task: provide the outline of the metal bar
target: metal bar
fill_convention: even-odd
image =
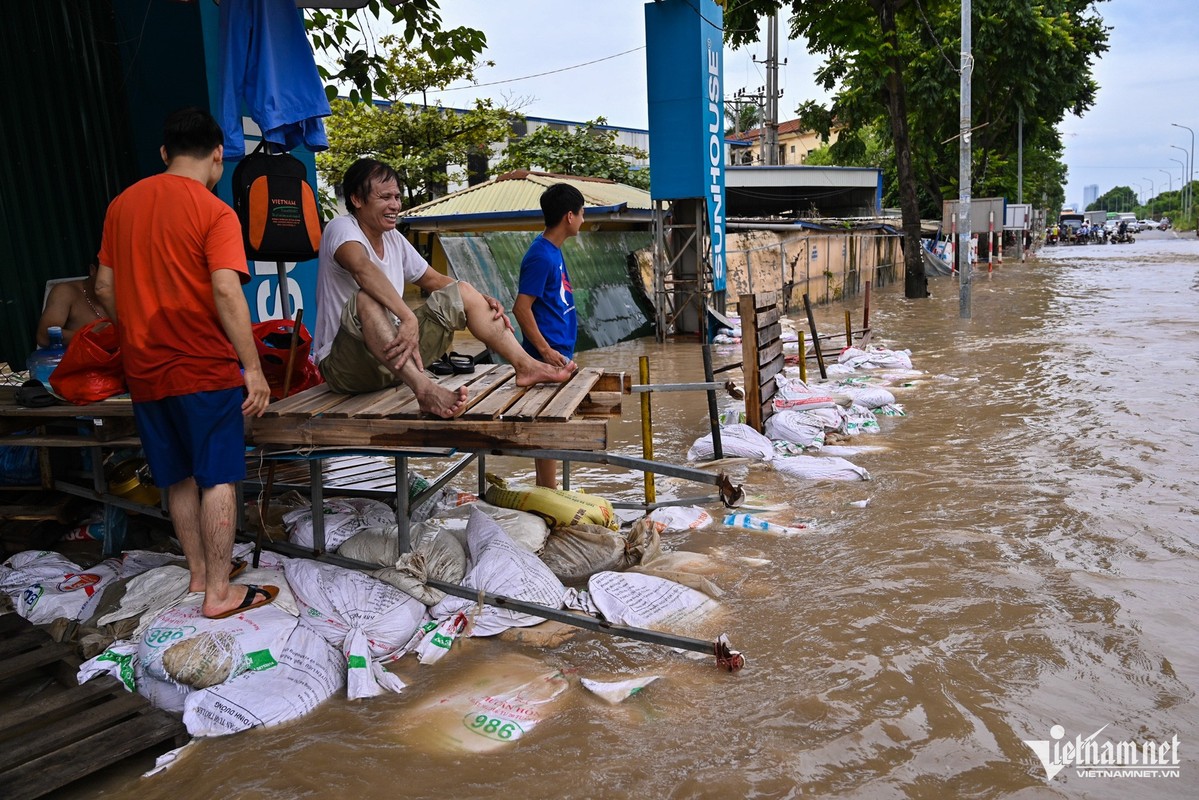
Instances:
[[[321,555],[325,550],[325,535],[323,504],[323,477],[320,459],[315,459],[309,462],[311,492],[313,516],[312,520],[313,526],[313,555]]]
[[[729,507],[737,507],[745,500],[741,485],[733,485],[725,473],[714,474],[707,471],[611,453],[566,450],[530,449],[511,450],[505,449],[495,449],[488,452],[494,455],[553,459],[558,460],[568,457],[574,460],[652,472],[693,481],[698,483],[717,486],[720,491],[722,502]]]
[[[715,381],[704,382],[675,384],[664,384],[656,385],[642,384],[632,385],[629,390],[633,393],[671,392],[692,391],[709,391],[727,388],[726,383]]]
[[[809,296],[805,293],[803,296],[803,302],[813,339],[814,348],[822,381],[827,379],[827,373],[822,352],[820,348],[820,337],[817,330],[813,312]]]
[[[715,391],[710,389],[707,392],[707,400],[711,433],[713,442],[714,458],[719,460],[723,458],[723,452],[719,419]],[[705,341],[701,348],[706,382],[712,382],[713,377],[711,351],[710,344]],[[706,327],[706,318],[703,323]]]
[[[62,480],[55,479],[51,488],[58,491],[104,504],[165,520],[169,519],[169,515],[159,507],[149,506],[111,495],[97,493],[93,490]]]
[[[730,671],[735,671],[743,666],[745,660],[739,653],[727,651],[727,640],[723,635],[713,642],[667,633],[611,623],[588,616],[492,594],[433,579],[427,579],[424,585],[467,600],[482,600],[485,604],[508,609],[598,632],[608,633],[646,642],[717,656],[717,663]],[[347,558],[330,553],[315,555],[315,560],[365,572],[374,572],[379,566]],[[314,557],[305,549],[287,542],[268,542],[264,548],[289,555]]]
[[[647,460],[653,461],[652,414],[650,395],[646,392],[640,400],[642,445],[643,457]],[[644,497],[647,504],[656,501],[656,492],[655,477],[653,472],[647,471],[643,473],[644,485]],[[640,356],[639,361],[639,378],[648,385],[650,378],[648,356]]]
[[[409,510],[409,485],[408,460],[406,456],[396,456],[395,461],[396,483],[396,512],[399,547],[399,553],[403,554],[409,552],[411,548]]]

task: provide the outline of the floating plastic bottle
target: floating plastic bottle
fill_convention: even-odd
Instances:
[[[727,515],[724,520],[724,525],[732,527],[763,531],[783,535],[799,535],[808,531],[809,526],[804,524],[789,526],[771,522],[747,513],[742,512]]]
[[[50,375],[62,359],[66,351],[66,347],[63,341],[62,329],[58,326],[52,326],[47,329],[50,344],[45,347],[41,347],[34,351],[27,359],[27,366],[29,370],[31,379],[37,380],[48,387]]]

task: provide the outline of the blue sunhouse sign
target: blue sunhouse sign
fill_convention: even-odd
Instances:
[[[713,290],[721,293],[726,287],[724,198],[724,126],[722,72],[723,38],[722,9],[712,0],[661,0],[645,5],[647,53],[648,103],[651,158],[651,197],[656,200],[705,198],[712,251]]]

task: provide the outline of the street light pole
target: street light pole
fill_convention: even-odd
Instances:
[[[1172,173],[1166,170],[1158,168],[1160,169],[1158,171],[1162,172],[1168,176],[1168,191],[1172,193],[1173,189],[1172,188]]]
[[[1143,180],[1149,182],[1150,186],[1150,192],[1146,205],[1155,197],[1156,193],[1155,189],[1155,185],[1152,179],[1143,176]]]
[[[1193,195],[1192,182],[1194,166],[1193,156],[1194,150],[1194,130],[1186,126],[1171,122],[1171,126],[1178,127],[1186,130],[1190,133],[1191,139],[1191,145],[1188,154],[1185,185],[1187,198],[1186,214],[1188,221],[1193,207]]]
[[[1184,211],[1183,200],[1184,200],[1183,196],[1185,187],[1185,176],[1186,166],[1185,162],[1176,158],[1170,158],[1168,159],[1180,165],[1180,196],[1179,200],[1180,204],[1180,211]],[[1184,154],[1186,153],[1185,149],[1170,144],[1171,148],[1182,150]]]
[[[1136,205],[1141,205],[1141,198],[1144,192],[1143,184],[1135,181],[1130,182],[1134,184],[1138,187],[1138,189],[1136,200]]]

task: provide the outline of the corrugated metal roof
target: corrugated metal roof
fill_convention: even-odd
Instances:
[[[556,183],[568,183],[579,189],[585,200],[585,207],[609,207],[625,204],[629,210],[651,210],[650,192],[609,180],[520,170],[501,175],[486,182],[442,197],[411,209],[404,214],[405,218],[424,218],[525,211],[540,213],[539,197],[550,186]]]

